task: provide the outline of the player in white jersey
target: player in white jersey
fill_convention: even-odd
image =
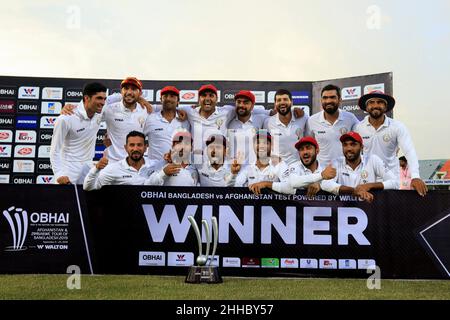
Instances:
[[[128,156],[120,161],[107,165],[109,159],[102,158],[89,172],[84,181],[83,188],[87,191],[99,189],[106,185],[144,185],[153,171],[151,160],[146,160],[144,156],[147,147],[144,134],[137,131],[131,131],[126,137],[126,144],[124,147],[128,155]]]
[[[144,101],[141,96],[143,87],[141,81],[134,77],[128,77],[121,82],[121,91],[120,95],[112,95],[107,98],[107,103],[103,109],[102,116],[102,121],[106,122],[109,137],[111,144],[107,149],[107,156],[110,164],[124,159],[127,155],[124,147],[127,134],[132,131],[136,131],[143,132],[145,122],[148,116],[148,112],[147,108],[141,105],[138,101]],[[66,104],[60,114],[70,114],[76,106]]]
[[[350,131],[340,137],[342,147],[344,156],[335,160],[333,164],[337,172],[335,179],[324,181],[321,186],[323,190],[335,194],[352,194],[359,197],[364,200],[369,202],[373,201],[374,197],[369,191],[373,190],[394,189],[399,189],[399,182],[393,174],[385,168],[383,161],[377,155],[372,155],[362,156],[361,154],[363,147],[363,141],[360,135],[356,132]]]
[[[361,109],[370,113],[357,126],[355,130],[360,134],[364,142],[364,153],[368,155],[375,154],[383,160],[387,168],[400,180],[400,173],[399,162],[397,158],[397,153],[399,148],[402,150],[408,160],[411,173],[411,187],[416,190],[419,195],[425,196],[427,192],[427,188],[424,182],[420,179],[418,158],[410,135],[406,127],[400,122],[386,116],[386,113],[393,109],[395,105],[395,99],[392,97],[380,91],[373,91],[359,98],[358,104]]]
[[[235,187],[243,187],[248,186],[251,190],[255,190],[258,194],[261,188],[266,187],[265,182],[276,182],[281,180],[282,174],[287,169],[287,165],[282,161],[276,165],[274,165],[271,159],[271,135],[267,130],[263,129],[257,131],[253,138],[253,146],[257,159],[255,163],[243,167],[236,178]]]
[[[264,126],[270,133],[272,137],[272,153],[278,155],[288,165],[289,165],[299,160],[299,155],[294,146],[297,141],[302,138],[307,130],[307,121],[309,117],[305,114],[302,118],[295,118],[291,112],[292,104],[292,95],[288,90],[280,89],[275,94],[275,108],[278,112],[276,114],[266,119]]]
[[[329,166],[323,169],[317,160],[317,155],[319,152],[319,148],[317,142],[314,138],[308,136],[302,138],[294,144],[295,150],[298,150],[300,161],[295,162],[288,167],[282,174],[279,182],[266,182],[263,186],[259,186],[251,191],[258,193],[263,188],[270,188],[276,192],[288,194],[295,194],[297,189],[304,188],[308,188],[307,193],[308,196],[313,196],[320,190],[320,186],[316,185],[323,180],[331,179],[336,176],[336,171],[333,167]]]
[[[198,173],[195,167],[192,163],[192,137],[190,133],[186,131],[177,131],[172,138],[172,147],[169,153],[164,156],[165,159],[159,162],[155,167],[156,170],[151,175],[146,184],[154,185],[175,186],[198,186]]]
[[[162,109],[154,112],[148,116],[144,128],[144,133],[148,138],[149,147],[148,150],[148,158],[152,160],[159,160],[163,159],[164,155],[169,152],[172,146],[172,137],[174,133],[183,129],[186,131],[190,131],[190,126],[188,121],[181,121],[177,116],[177,108],[179,101],[179,90],[173,86],[166,86],[160,91],[161,97]]]
[[[106,87],[99,83],[87,83],[83,89],[83,99],[73,115],[60,115],[56,121],[51,142],[50,159],[55,178],[56,184],[82,184],[85,176],[90,169],[95,152],[95,143],[101,120],[101,113],[106,100]]]
[[[318,163],[327,164],[339,157],[343,157],[342,150],[342,146],[339,140],[340,136],[354,129],[359,122],[355,115],[347,111],[341,110],[339,108],[341,101],[341,88],[331,84],[324,87],[321,91],[321,103],[323,110],[311,116],[308,120],[308,131],[306,135],[314,137],[318,143],[320,150],[318,157]]]

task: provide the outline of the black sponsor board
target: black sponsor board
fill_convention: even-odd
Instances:
[[[83,194],[78,198],[78,190],[73,186],[4,185],[1,189],[0,208],[3,213],[0,218],[0,273],[66,273],[69,266],[77,266],[83,274],[89,274],[93,272],[93,268],[89,251],[87,231],[89,224],[86,216],[81,220],[81,212],[86,212]]]
[[[420,197],[413,191],[383,191],[375,193],[376,200],[370,204],[348,196],[338,197],[324,193],[308,199],[302,192],[294,196],[287,196],[271,193],[256,197],[245,188],[198,188],[114,186],[86,194],[96,251],[99,273],[126,274],[187,274],[188,265],[194,261],[198,254],[196,237],[187,219],[189,215],[193,215],[200,227],[202,219],[210,220],[211,216],[217,216],[219,227],[219,242],[216,254],[223,275],[262,276],[367,277],[378,272],[382,278],[406,278],[411,279],[448,278],[449,263],[448,256],[449,236],[445,227],[430,228],[425,233],[429,240],[429,247],[420,238],[420,232],[442,217],[442,213],[450,209],[449,191],[432,191],[424,198]],[[228,258],[227,263],[240,262],[236,267],[224,267],[224,258]],[[366,270],[376,266],[377,271]]]

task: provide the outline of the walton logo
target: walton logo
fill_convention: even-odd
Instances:
[[[13,241],[12,246],[6,247],[5,251],[20,251],[28,249],[24,245],[28,229],[28,216],[27,212],[21,208],[16,208],[13,206],[7,210],[3,210],[3,214],[10,226],[12,234]]]
[[[25,88],[24,90],[26,94],[31,95],[33,94],[34,90],[34,88]]]

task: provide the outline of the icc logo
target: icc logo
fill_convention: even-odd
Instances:
[[[12,246],[6,247],[6,251],[20,251],[28,249],[24,244],[26,237],[28,229],[28,215],[26,211],[21,208],[16,208],[13,206],[6,210],[3,211],[3,215],[9,223],[12,235]]]

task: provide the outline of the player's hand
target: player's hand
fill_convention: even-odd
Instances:
[[[96,166],[97,169],[100,170],[104,169],[107,165],[108,164],[108,160],[107,158],[103,156],[97,163]]]
[[[153,112],[153,108],[151,104],[141,95],[140,95],[137,100],[137,101],[141,106],[142,107],[146,109],[148,114],[151,114]]]
[[[63,115],[73,115],[74,113],[73,109],[77,108],[77,106],[72,104],[66,104],[62,109],[60,114]]]
[[[231,173],[234,175],[238,174],[241,168],[241,165],[239,164],[237,159],[234,159],[231,165]]]
[[[177,110],[177,116],[178,114],[177,118],[180,120],[178,121],[182,121],[182,122],[187,120],[187,112],[183,110]]]
[[[257,195],[261,194],[261,190],[268,187],[268,183],[266,182],[259,182],[249,185],[250,192],[251,191]]]
[[[426,184],[422,180],[418,178],[415,178],[411,180],[411,186],[419,195],[423,197],[425,196],[427,192],[427,188]]]
[[[181,165],[177,165],[177,164],[170,163],[165,166],[163,170],[164,172],[167,176],[171,176],[180,172],[181,168]]]
[[[301,108],[294,108],[293,111],[295,118],[302,118],[305,114],[304,110]]]
[[[374,200],[374,198],[373,194],[367,191],[360,189],[361,190],[354,189],[356,190],[352,193],[356,196],[370,203]]]
[[[335,177],[336,177],[336,169],[331,166],[331,164],[329,164],[321,173],[323,179],[327,180],[332,179]]]
[[[321,185],[317,182],[309,185],[307,189],[307,195],[308,197],[312,197],[314,196],[321,190],[320,186]]]
[[[68,176],[62,176],[58,178],[57,181],[58,184],[65,185],[71,184],[71,182]]]

